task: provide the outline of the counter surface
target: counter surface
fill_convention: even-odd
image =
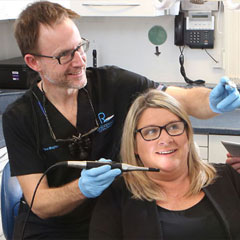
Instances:
[[[240,137],[240,121],[239,123],[240,117],[240,109],[236,109],[235,111],[221,114],[213,118],[202,120],[191,117],[190,118],[194,129],[194,133],[201,134],[206,134],[227,135],[239,135]]]

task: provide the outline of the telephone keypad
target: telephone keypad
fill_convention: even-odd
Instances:
[[[213,34],[213,30],[185,30],[185,44],[192,48],[213,48],[213,41],[214,37]]]

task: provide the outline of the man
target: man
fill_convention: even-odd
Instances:
[[[88,46],[88,41],[80,36],[79,31],[73,21],[78,15],[72,11],[64,8],[57,4],[43,1],[34,3],[23,11],[16,23],[15,34],[18,44],[27,65],[39,73],[41,80],[30,90],[7,109],[3,116],[3,129],[9,156],[11,174],[18,177],[24,196],[21,202],[19,212],[15,225],[14,238],[19,240],[22,236],[23,226],[35,188],[42,174],[53,164],[70,160],[97,160],[101,158],[117,160],[122,127],[129,105],[138,92],[142,92],[149,88],[157,88],[161,90],[165,90],[180,101],[190,115],[201,118],[207,118],[217,115],[213,111],[218,112],[231,110],[240,105],[238,90],[225,87],[226,78],[210,93],[210,89],[202,88],[187,89],[172,87],[168,87],[151,81],[137,74],[114,67],[90,68],[86,70],[86,53]],[[109,165],[82,171],[78,169],[59,166],[48,172],[39,186],[26,226],[24,236],[28,239],[88,239],[88,225],[96,199],[112,182],[121,171],[117,169],[111,170]]]

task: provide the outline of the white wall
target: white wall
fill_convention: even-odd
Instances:
[[[98,17],[92,18],[83,17],[77,21],[82,36],[86,37],[92,42],[92,46],[97,48],[98,52],[98,65],[113,64],[137,72],[157,81],[163,81],[180,82],[184,81],[179,71],[180,66],[179,61],[180,52],[178,47],[174,45],[174,16],[162,16],[164,17],[146,18],[133,18],[129,17],[123,18]],[[203,79],[210,83],[217,83],[223,74],[223,70],[212,68],[217,65],[206,53],[203,49],[191,49],[186,47],[184,51],[185,61],[185,68],[187,76],[191,79]],[[159,46],[161,53],[158,57],[154,54],[155,50],[155,46],[148,40],[148,31],[155,25],[161,25],[167,32],[167,38],[166,42]],[[220,57],[220,51],[222,47],[221,39],[219,36],[215,41],[216,49],[210,49],[207,51],[216,57]],[[92,64],[91,51],[92,47],[88,53],[88,59],[89,65]]]
[[[88,54],[88,65],[92,66],[92,49],[96,48],[98,52],[98,66],[107,64],[120,66],[129,70],[137,72],[150,78],[156,81],[184,82],[179,70],[179,58],[180,52],[178,47],[174,45],[174,16],[163,16],[159,17],[83,17],[76,21],[82,36],[90,40],[91,44]],[[217,83],[219,79],[224,73],[222,69],[215,69],[216,63],[208,56],[204,50],[198,49],[191,49],[186,46],[184,51],[185,61],[185,68],[187,76],[192,80],[199,79],[203,79],[208,83]],[[9,21],[0,21],[0,39],[1,45],[0,56],[0,60],[2,59],[20,56],[20,52],[14,39],[13,34],[13,20]],[[161,25],[167,32],[167,41],[158,48],[162,52],[158,57],[154,54],[155,50],[155,46],[148,40],[148,32],[153,25]],[[216,31],[215,48],[207,51],[218,59],[222,48],[221,38]]]

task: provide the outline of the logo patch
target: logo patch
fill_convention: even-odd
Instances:
[[[114,122],[114,115],[112,115],[108,117],[106,117],[105,113],[101,112],[98,114],[98,118],[99,120],[101,125],[98,129],[97,131],[101,133],[102,132],[106,130],[112,126]]]

